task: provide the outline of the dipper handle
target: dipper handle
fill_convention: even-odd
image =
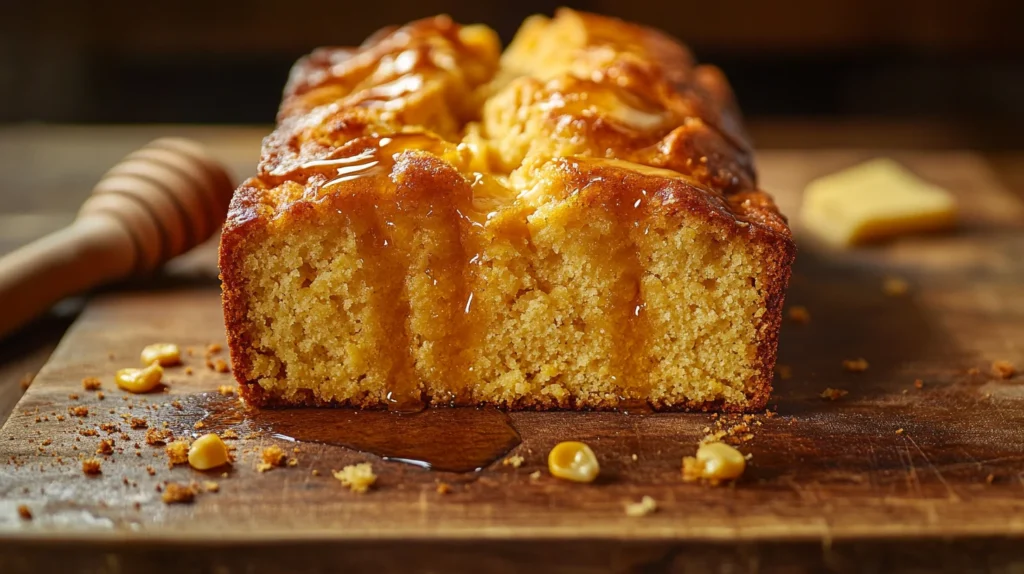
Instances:
[[[208,239],[224,222],[234,186],[225,168],[198,143],[181,138],[161,138],[128,155],[101,178],[71,225],[0,258],[0,337],[5,336],[64,298],[103,284],[152,271],[170,259],[191,249]]]

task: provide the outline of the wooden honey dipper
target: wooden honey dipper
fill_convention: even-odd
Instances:
[[[130,154],[108,171],[96,185],[72,224],[0,258],[0,337],[7,335],[64,298],[113,281],[147,273],[208,239],[223,224],[234,186],[225,168],[198,143],[181,138],[161,138]]]

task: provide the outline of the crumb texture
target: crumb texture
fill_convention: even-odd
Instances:
[[[515,408],[608,408],[643,400],[658,408],[759,409],[768,398],[782,301],[793,253],[792,236],[768,195],[757,189],[750,150],[727,84],[717,68],[695,65],[686,47],[653,30],[598,16],[561,9],[554,18],[529,18],[503,54],[492,30],[435,17],[375,36],[358,49],[320,49],[297,63],[286,88],[276,130],[265,142],[258,175],[237,190],[220,246],[225,308],[233,370],[246,400],[257,403],[383,406],[419,403],[498,404]]]

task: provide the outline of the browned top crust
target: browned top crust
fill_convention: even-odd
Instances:
[[[685,204],[691,213],[726,216],[754,228],[749,231],[792,245],[790,231],[770,197],[757,188],[751,150],[729,87],[718,68],[695,65],[689,50],[661,32],[610,18],[562,9],[552,19],[536,16],[528,19],[503,55],[494,32],[482,26],[459,26],[443,15],[376,33],[358,48],[321,48],[296,63],[287,84],[275,132],[265,139],[257,176],[242,184],[234,198],[226,230],[257,220],[267,222],[305,203],[320,204],[326,196],[374,193],[392,186],[398,166],[414,181],[419,168],[424,182],[433,180],[429,172],[448,166],[462,176],[471,192],[469,208],[484,226],[501,214],[565,197],[586,184],[579,174],[622,180],[620,186],[602,186],[613,190],[631,186],[637,173],[663,180],[662,188],[681,201],[661,201],[663,205]],[[423,193],[451,193],[450,189],[427,189]]]

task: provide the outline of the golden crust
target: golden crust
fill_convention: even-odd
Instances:
[[[497,233],[505,220],[522,219],[543,203],[572,201],[578,209],[599,207],[671,226],[686,218],[703,220],[709,228],[763,247],[764,312],[757,331],[757,375],[748,383],[745,403],[679,402],[651,405],[659,409],[716,410],[755,410],[763,408],[769,397],[784,295],[795,250],[787,224],[768,195],[757,188],[752,153],[727,82],[717,68],[696,65],[685,47],[657,31],[595,15],[560,9],[554,19],[531,18],[502,57],[492,32],[476,27],[461,27],[442,16],[379,32],[359,48],[322,48],[297,63],[287,84],[275,132],[265,140],[257,176],[243,183],[236,192],[222,237],[220,255],[225,316],[233,366],[244,399],[256,405],[288,404],[382,406],[380,398],[361,396],[323,402],[311,393],[281,402],[250,379],[252,342],[241,260],[259,231],[284,218],[291,222],[314,221],[327,212],[391,205],[390,210],[421,203],[451,215],[451,226]],[[573,397],[526,396],[506,405],[512,408],[616,408],[620,401],[605,399],[578,405]],[[507,196],[479,206],[482,178]],[[624,206],[634,206],[643,190],[643,208],[626,212]],[[553,41],[558,48],[546,49],[542,43]]]

